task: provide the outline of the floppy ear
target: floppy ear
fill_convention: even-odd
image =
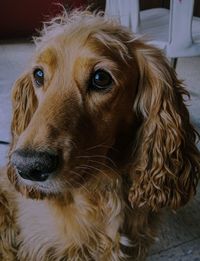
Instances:
[[[13,87],[12,94],[12,105],[13,109],[12,116],[11,130],[12,136],[12,143],[11,148],[16,142],[16,140],[21,133],[25,130],[28,125],[37,106],[37,99],[34,92],[34,87],[33,89],[31,78],[29,74],[25,73],[16,81]]]
[[[134,106],[134,109],[141,121],[141,125],[138,133],[137,142],[134,155],[134,162],[130,171],[130,177],[132,181],[132,186],[129,192],[129,200],[133,207],[137,207],[148,206],[154,210],[167,206],[175,209],[180,206],[185,204],[195,193],[200,171],[200,155],[195,145],[197,134],[190,122],[188,111],[183,101],[183,95],[188,95],[177,78],[175,72],[169,65],[166,59],[159,50],[142,43],[139,43],[134,49],[136,53],[140,74],[140,82],[138,87],[138,91]]]

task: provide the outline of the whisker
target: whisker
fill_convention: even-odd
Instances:
[[[118,151],[116,149],[108,145],[101,143],[103,144],[100,144],[90,147],[86,149],[87,151],[102,147],[102,148],[106,148]]]
[[[84,171],[88,171],[89,170],[87,166],[86,168],[87,165],[83,165],[75,167],[75,169],[79,169]],[[94,175],[95,174],[90,172],[89,174],[93,176],[93,179],[94,177],[97,181],[99,179]]]
[[[81,186],[81,188],[83,188],[86,192],[90,194],[90,192],[82,183],[74,181],[75,183]],[[71,172],[80,177],[84,180],[82,181],[85,181],[83,176],[82,176],[78,173],[75,171],[71,170]]]
[[[110,170],[119,176],[121,175],[115,170],[113,168],[102,162],[97,161],[93,160],[90,160],[89,158],[89,162],[91,162],[99,164],[102,166],[103,166]]]
[[[108,157],[104,155],[84,155],[80,156],[77,156],[77,158],[89,158],[87,159],[92,158],[102,158],[107,160],[111,163],[112,163],[113,166],[116,167],[116,165],[113,160]]]
[[[119,177],[121,177],[120,173],[118,172],[114,169],[106,164],[102,162],[97,161],[89,159],[89,158],[88,156],[88,161],[91,162],[99,164],[105,167],[106,168],[107,168],[113,172]],[[124,183],[129,187],[130,184],[125,180],[124,179]],[[89,165],[80,165],[82,166],[86,166],[91,168],[93,166]],[[101,170],[101,174],[102,173],[107,176],[108,178],[108,175],[106,175],[107,174],[102,171],[104,170]],[[116,165],[115,166],[116,168]],[[100,169],[99,170],[100,172]]]
[[[87,165],[81,165],[81,167],[85,167],[87,169],[91,169],[96,170],[96,171],[101,173],[105,176],[109,178],[111,177],[108,175],[102,170],[93,166]],[[79,166],[76,167],[79,168]]]
[[[82,177],[80,178],[84,181],[82,182],[85,182],[85,180],[83,176],[79,173],[73,170],[71,170],[69,171],[79,177]]]

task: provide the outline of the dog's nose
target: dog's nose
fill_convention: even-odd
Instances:
[[[41,182],[46,181],[53,172],[57,169],[58,165],[58,155],[55,153],[36,151],[18,149],[12,154],[11,159],[11,163],[17,170],[20,176],[24,179]]]

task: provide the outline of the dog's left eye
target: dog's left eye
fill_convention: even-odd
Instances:
[[[90,85],[90,89],[98,91],[105,90],[111,87],[111,86],[113,82],[113,80],[110,74],[107,72],[103,70],[99,69],[100,70],[95,71],[92,76]]]
[[[38,87],[40,87],[44,85],[44,73],[42,69],[38,68],[36,68],[33,73],[34,79],[35,82]]]

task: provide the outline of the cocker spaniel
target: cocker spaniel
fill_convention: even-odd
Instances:
[[[92,260],[97,261],[144,260],[149,247],[156,237],[157,226],[161,210],[166,207],[176,209],[184,205],[194,196],[200,172],[200,155],[195,145],[197,134],[190,122],[189,115],[182,97],[188,94],[160,50],[149,45],[113,20],[98,14],[92,14],[85,11],[64,14],[45,25],[40,37],[36,38],[36,50],[29,68],[15,83],[12,94],[13,103],[12,138],[8,166],[1,172],[0,191],[0,260],[9,261],[77,261]]]

